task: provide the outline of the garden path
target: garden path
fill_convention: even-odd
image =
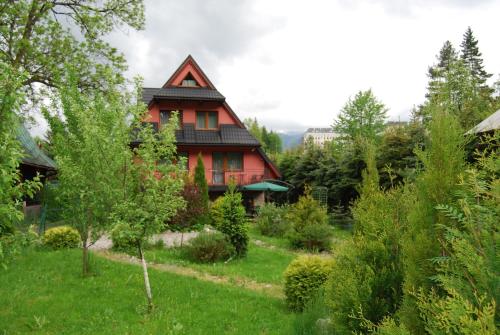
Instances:
[[[219,276],[200,271],[187,267],[179,266],[171,264],[163,264],[149,263],[148,261],[148,267],[161,271],[173,273],[179,275],[190,277],[205,281],[221,284],[235,286],[259,292],[277,298],[284,298],[284,294],[280,285],[265,283],[261,283],[242,277],[233,277]],[[141,266],[140,260],[136,257],[120,253],[116,253],[100,249],[102,250],[96,250],[96,254],[107,259],[117,262]]]

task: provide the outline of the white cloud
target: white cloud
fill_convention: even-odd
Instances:
[[[442,0],[438,1],[424,0],[413,1],[387,0],[340,0],[336,2],[321,0],[303,2],[258,0],[250,2],[188,0],[182,1],[151,1],[147,1],[147,27],[145,31],[128,35],[112,34],[111,39],[126,55],[130,68],[128,75],[141,74],[149,86],[160,86],[188,54],[192,54],[241,118],[256,117],[265,124],[275,129],[330,125],[345,101],[359,90],[372,88],[374,92],[390,109],[391,119],[407,118],[412,107],[422,102],[427,82],[426,72],[445,40],[451,40],[458,49],[464,30],[470,25],[478,39],[488,72],[498,73],[500,66],[500,49],[497,35],[500,25],[497,15],[500,9],[500,4],[492,1]]]

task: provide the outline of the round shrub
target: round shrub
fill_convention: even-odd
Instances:
[[[285,271],[284,276],[285,281],[284,288],[286,298],[286,302],[289,309],[295,311],[302,311],[306,305],[316,294],[318,290],[324,283],[327,279],[330,273],[332,265],[332,261],[323,257],[317,256],[300,256],[300,257],[291,262]]]
[[[135,252],[137,248],[138,242],[138,237],[132,233],[129,225],[125,223],[117,223],[113,228],[111,232],[111,238],[113,246],[112,247],[113,250],[122,252],[131,253]]]
[[[43,244],[53,249],[74,248],[78,247],[80,243],[80,236],[77,230],[71,227],[67,226],[61,226],[48,229],[43,236]]]
[[[211,263],[222,260],[226,260],[235,254],[235,249],[224,234],[217,232],[202,232],[196,237],[190,240],[186,250],[187,255],[191,260],[204,263]]]
[[[289,222],[286,218],[287,208],[286,206],[277,206],[273,203],[267,203],[260,207],[256,221],[256,225],[261,234],[265,236],[283,237],[290,228]]]

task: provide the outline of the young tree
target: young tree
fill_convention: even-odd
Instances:
[[[136,113],[134,123],[135,129],[139,129],[137,138],[142,142],[133,151],[134,157],[122,164],[122,192],[118,197],[119,201],[114,205],[112,217],[117,224],[126,225],[125,233],[136,245],[143,269],[144,280],[149,312],[153,309],[152,295],[147,265],[143,250],[144,244],[153,234],[158,233],[164,228],[164,224],[170,220],[176,214],[177,210],[184,208],[185,202],[181,194],[183,187],[183,176],[185,171],[180,164],[175,163],[176,157],[175,131],[178,127],[177,117],[172,117],[167,126],[162,128],[159,133],[155,134],[150,126],[141,127],[141,121],[145,118],[144,109],[140,114]]]
[[[96,1],[92,0],[72,1],[46,0],[18,0],[14,1],[4,1],[0,6],[0,59],[11,66],[15,70],[21,70],[26,74],[21,83],[25,87],[36,87],[36,84],[51,88],[59,85],[59,79],[66,75],[64,64],[70,63],[75,67],[78,74],[78,87],[92,89],[104,89],[103,80],[108,78],[102,75],[109,69],[114,69],[114,76],[121,78],[121,73],[126,67],[124,57],[105,40],[104,36],[116,28],[124,25],[136,29],[144,29],[144,6],[142,0],[112,0]]]
[[[53,97],[52,111],[45,110],[44,114],[49,123],[53,136],[53,151],[58,168],[59,191],[63,206],[63,216],[68,224],[77,229],[80,235],[83,250],[82,265],[83,276],[89,273],[89,262],[88,249],[111,225],[109,214],[122,192],[123,170],[124,164],[131,159],[131,153],[129,149],[130,131],[125,119],[136,107],[128,101],[128,97],[120,94],[118,87],[111,86],[107,93],[83,94],[78,87],[78,80],[73,68],[69,74],[70,81],[65,85],[61,85],[57,95]],[[62,111],[62,119],[58,115],[58,111]]]
[[[353,98],[349,98],[348,102],[345,104],[333,126],[335,130],[349,140],[354,140],[361,137],[375,140],[379,134],[383,131],[386,118],[387,109],[384,104],[377,99],[371,90],[366,91],[359,91]]]
[[[200,151],[197,160],[197,164],[195,168],[194,177],[194,182],[198,189],[201,196],[202,203],[201,204],[206,212],[208,209],[209,194],[208,193],[208,185],[205,174],[205,169],[202,156]]]

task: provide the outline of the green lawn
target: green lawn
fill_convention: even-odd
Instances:
[[[181,248],[174,248],[158,250],[158,249],[146,251],[146,258],[150,261],[156,263],[163,263],[179,265],[188,267],[215,275],[224,276],[231,278],[246,278],[261,283],[282,284],[283,273],[288,265],[297,255],[289,251],[278,249],[271,249],[257,246],[251,243],[249,246],[247,257],[242,259],[234,259],[226,263],[221,262],[213,264],[201,264],[192,262],[182,257],[182,252]]]
[[[240,288],[206,282],[187,277],[151,270],[150,275],[156,308],[151,316],[144,316],[145,303],[141,267],[113,262],[94,256],[98,275],[84,279],[80,276],[81,254],[79,250],[64,251],[32,251],[20,256],[0,273],[0,334],[153,334],[290,334],[294,316],[286,311],[283,301],[255,292]],[[266,257],[264,250],[254,249],[248,257]]]

